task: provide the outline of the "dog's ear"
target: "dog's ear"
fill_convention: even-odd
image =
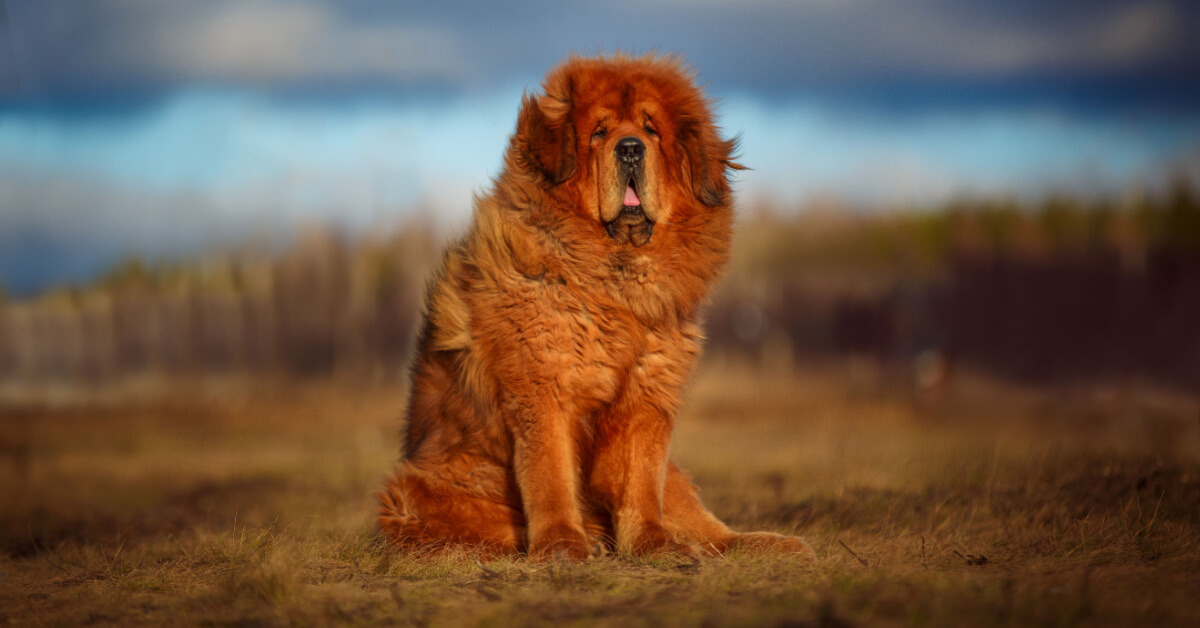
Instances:
[[[685,120],[681,126],[680,141],[683,148],[682,166],[684,179],[690,186],[696,199],[705,206],[714,207],[729,204],[731,191],[728,179],[729,170],[741,170],[746,168],[735,162],[738,141],[737,137],[726,140],[721,139],[716,129],[708,120],[702,119]]]
[[[574,130],[570,120],[570,92],[554,94],[549,93],[536,97],[524,95],[518,119],[517,129],[513,139],[519,166],[526,171],[540,174],[551,185],[562,183],[574,175],[576,166]]]

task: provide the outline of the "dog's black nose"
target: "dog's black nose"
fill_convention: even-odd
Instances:
[[[615,150],[617,158],[625,163],[632,164],[641,160],[645,150],[644,143],[636,137],[630,136],[621,139],[616,145]]]

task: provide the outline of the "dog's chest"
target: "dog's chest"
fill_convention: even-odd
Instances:
[[[623,378],[627,376],[643,349],[646,330],[642,323],[630,312],[598,299],[581,298],[579,294],[564,289],[547,295],[547,307],[540,313],[547,330],[547,339],[556,357],[554,368],[556,381],[561,391],[574,398],[575,403],[585,408],[610,403],[620,391]]]

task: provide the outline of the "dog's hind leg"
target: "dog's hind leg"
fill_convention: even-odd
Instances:
[[[519,510],[501,501],[483,496],[461,486],[448,482],[407,462],[402,462],[397,472],[386,479],[384,490],[377,494],[380,504],[378,520],[379,528],[391,541],[399,546],[416,550],[438,551],[449,548],[458,547],[490,557],[516,553],[522,550],[524,535],[524,520]]]
[[[697,489],[686,474],[673,463],[669,463],[664,487],[663,516],[664,527],[681,541],[695,544],[708,553],[721,554],[735,548],[747,551],[769,553],[792,553],[812,556],[812,551],[806,542],[799,538],[769,532],[735,533],[704,507],[699,498]]]

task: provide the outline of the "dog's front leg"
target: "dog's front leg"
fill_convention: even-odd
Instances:
[[[618,551],[640,555],[650,555],[671,552],[694,554],[694,547],[677,542],[663,525],[664,487],[668,466],[668,452],[675,411],[691,355],[686,344],[680,343],[651,352],[636,365],[618,397],[606,412],[601,413],[594,428],[594,445],[595,455],[589,476],[589,487],[605,504],[612,516],[614,533]],[[672,348],[681,356],[672,355]]]
[[[529,555],[535,558],[565,558],[582,561],[589,556],[589,546],[584,532],[578,497],[578,466],[569,414],[560,408],[546,407],[553,404],[542,403],[533,411],[523,411],[516,416],[513,432],[513,464],[527,526]]]
[[[687,547],[677,543],[662,525],[663,491],[669,440],[669,422],[652,411],[614,412],[606,413],[597,426],[596,440],[597,449],[590,479],[591,488],[602,500],[612,516],[617,551],[638,555],[650,555],[674,551],[692,553]]]

